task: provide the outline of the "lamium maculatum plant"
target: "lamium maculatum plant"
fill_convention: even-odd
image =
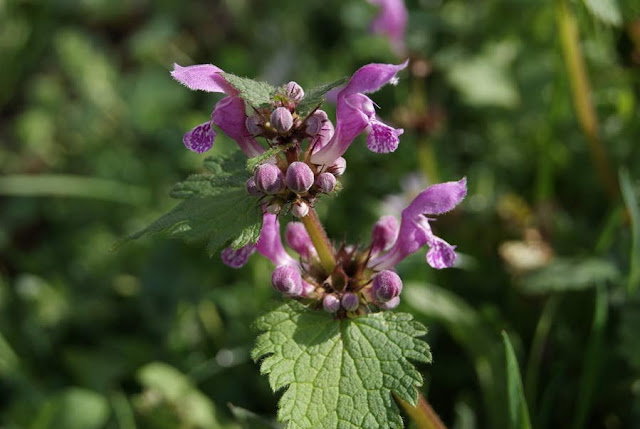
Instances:
[[[427,245],[426,263],[436,269],[451,267],[457,258],[453,246],[434,234],[430,225],[434,218],[455,208],[466,195],[466,179],[433,185],[419,193],[401,213],[401,219],[385,215],[372,226],[371,239],[365,243],[342,243],[329,239],[314,209],[326,195],[338,193],[348,164],[343,156],[359,134],[366,134],[366,148],[377,153],[395,152],[403,132],[378,119],[374,101],[367,95],[398,81],[397,75],[408,65],[403,64],[366,64],[350,77],[306,91],[293,81],[278,87],[229,74],[214,65],[175,66],[171,76],[191,90],[225,93],[212,110],[211,119],[184,134],[183,142],[187,149],[201,154],[214,145],[218,129],[236,141],[240,150],[232,154],[205,158],[204,166],[208,173],[194,175],[173,187],[171,195],[184,201],[132,238],[161,231],[190,240],[206,240],[209,254],[219,253],[223,264],[240,269],[255,252],[269,259],[274,267],[270,280],[273,288],[281,294],[283,302],[255,323],[260,333],[252,354],[274,391],[283,390],[277,417],[290,428],[398,428],[404,426],[397,403],[410,410],[417,405],[422,377],[410,361],[430,363],[430,348],[422,338],[428,331],[410,315],[393,311],[400,303],[403,283],[395,268],[399,262]],[[335,122],[321,109],[326,92],[338,87]],[[281,226],[286,221],[283,242]]]

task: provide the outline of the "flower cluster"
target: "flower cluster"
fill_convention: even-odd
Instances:
[[[391,127],[377,118],[374,103],[366,94],[376,91],[389,82],[395,85],[397,73],[407,66],[406,62],[398,65],[370,64],[360,68],[338,93],[335,125],[319,106],[309,112],[300,109],[306,93],[297,83],[291,82],[277,89],[268,105],[249,106],[218,68],[212,65],[200,65],[188,67],[175,66],[172,76],[191,89],[226,93],[226,97],[217,103],[209,121],[196,127],[184,136],[186,148],[200,153],[212,148],[216,136],[215,125],[236,141],[243,152],[251,158],[270,150],[246,183],[246,190],[263,206],[263,222],[259,241],[239,249],[227,248],[220,254],[224,263],[235,268],[243,266],[256,251],[276,265],[271,280],[273,287],[288,297],[303,300],[313,307],[321,308],[340,317],[362,313],[377,309],[392,309],[399,305],[403,282],[393,268],[406,257],[427,245],[426,262],[436,269],[452,266],[456,258],[454,247],[434,234],[431,228],[432,217],[452,210],[466,196],[466,179],[433,185],[420,193],[402,212],[400,222],[392,216],[383,216],[373,227],[369,245],[342,244],[336,247],[326,236],[313,210],[318,195],[333,192],[346,168],[346,161],[342,156],[360,133],[367,134],[367,147],[378,154],[396,151],[403,130]],[[281,237],[279,217],[288,212],[302,220],[289,222],[286,227],[285,239],[287,246],[297,254],[296,259],[286,251]],[[258,138],[263,139],[269,149],[259,143]]]

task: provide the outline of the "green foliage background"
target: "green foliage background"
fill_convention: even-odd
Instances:
[[[249,356],[257,335],[250,325],[280,300],[269,284],[270,264],[255,255],[245,269],[235,271],[208,257],[205,246],[158,238],[134,242],[112,252],[113,243],[142,228],[177,202],[168,197],[172,185],[201,170],[203,157],[184,150],[180,138],[187,129],[206,120],[219,96],[189,91],[169,78],[171,64],[213,63],[228,72],[280,84],[294,79],[306,89],[347,76],[367,62],[399,62],[384,39],[366,31],[377,9],[363,0],[281,1],[220,0],[180,2],[167,0],[0,0],[0,424],[0,428],[172,428],[273,427],[277,398]],[[401,75],[401,83],[374,94],[382,119],[406,128],[398,152],[382,156],[366,151],[362,137],[347,153],[348,167],[341,195],[318,205],[331,237],[364,242],[387,194],[400,194],[406,176],[420,172],[431,182],[468,178],[469,195],[460,209],[436,222],[437,232],[462,252],[462,267],[443,271],[430,270],[419,253],[398,267],[406,285],[401,308],[427,324],[434,363],[418,366],[426,380],[423,392],[449,427],[509,427],[504,350],[500,332],[507,330],[519,362],[532,427],[636,427],[640,425],[640,322],[638,184],[640,177],[640,42],[636,38],[640,9],[633,1],[569,1],[576,16],[600,126],[600,137],[624,191],[612,198],[606,194],[575,116],[567,73],[559,44],[555,0],[526,1],[411,0],[407,42],[415,68]],[[499,255],[500,244],[530,236],[534,230],[554,253],[546,267],[526,272]],[[235,144],[220,134],[213,153],[231,152]]]

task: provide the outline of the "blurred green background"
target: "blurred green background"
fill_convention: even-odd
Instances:
[[[188,91],[169,77],[172,64],[212,63],[229,72],[281,84],[293,79],[307,88],[347,76],[368,62],[400,62],[383,37],[368,34],[368,26],[378,10],[364,0],[253,1],[249,0],[172,1],[168,0],[0,0],[0,428],[207,428],[274,427],[277,398],[248,356],[255,338],[251,322],[280,299],[269,284],[270,264],[256,255],[243,270],[234,270],[207,256],[202,246],[159,238],[137,241],[111,252],[113,244],[174,205],[167,193],[173,183],[200,169],[204,157],[185,150],[180,140],[184,131],[206,120],[219,96]],[[533,427],[640,428],[640,186],[640,7],[634,0],[484,0],[408,0],[410,20],[406,39],[412,61],[397,87],[387,87],[373,96],[383,120],[406,129],[397,152],[382,156],[366,151],[362,136],[347,153],[348,165],[342,194],[317,206],[332,238],[366,242],[376,217],[395,209],[426,184],[468,177],[469,195],[459,210],[434,223],[438,234],[459,247],[460,267],[439,272],[427,267],[422,251],[398,266],[405,283],[401,311],[409,311],[429,326],[434,363],[420,368],[426,379],[423,391],[447,425],[456,428],[507,428],[504,361],[500,332],[506,329],[517,351]],[[598,125],[591,137],[582,132],[571,91],[578,77],[567,70],[561,28],[575,21]],[[220,134],[213,152],[230,151],[235,144]],[[598,168],[592,148],[605,148]]]

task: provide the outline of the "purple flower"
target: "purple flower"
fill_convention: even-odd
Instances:
[[[366,0],[370,3],[380,7],[380,12],[376,18],[371,22],[371,30],[373,33],[383,35],[387,37],[395,53],[399,56],[405,55],[406,50],[404,41],[405,33],[408,17],[408,13],[403,0]]]
[[[200,90],[208,92],[223,93],[228,96],[219,101],[213,110],[211,120],[195,127],[194,129],[185,134],[183,141],[186,147],[194,152],[201,153],[209,150],[213,145],[216,134],[211,128],[211,123],[216,125],[237,142],[241,149],[249,158],[261,154],[264,150],[247,129],[245,108],[244,101],[238,97],[238,91],[224,79],[222,75],[223,71],[219,68],[210,64],[184,67],[174,63],[174,69],[171,73],[172,77],[192,90]]]
[[[307,231],[302,223],[298,222],[291,222],[287,225],[285,237],[288,246],[303,257],[303,258],[308,259],[317,255],[316,250]]]
[[[335,131],[332,138],[319,150],[312,155],[311,159],[312,163],[330,165],[338,158],[344,154],[352,142],[363,130],[368,134],[367,147],[374,152],[381,153],[393,152],[399,144],[399,136],[403,133],[403,129],[395,129],[383,123],[376,118],[374,102],[364,94],[377,91],[387,83],[393,83],[397,80],[396,74],[407,66],[408,60],[399,65],[381,64],[370,64],[362,67],[355,72],[346,86],[338,93],[336,123]]]
[[[249,257],[254,253],[256,249],[256,245],[248,245],[238,249],[234,249],[230,247],[225,248],[221,253],[221,258],[224,264],[230,267],[235,268],[240,268],[244,266],[247,262]]]
[[[434,234],[431,229],[428,216],[443,214],[451,210],[462,201],[466,194],[466,177],[456,182],[448,182],[434,185],[421,192],[402,212],[402,218],[397,239],[389,251],[371,260],[368,265],[377,271],[392,268],[407,256],[415,252],[426,244],[429,248],[426,257],[427,263],[438,270],[452,266],[456,258],[454,247]]]

